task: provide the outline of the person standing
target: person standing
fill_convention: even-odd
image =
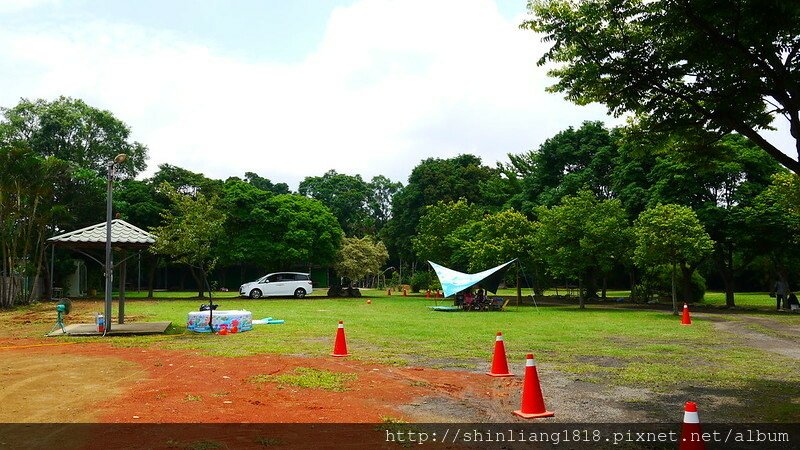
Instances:
[[[782,302],[784,307],[786,306],[786,296],[788,292],[788,287],[787,283],[780,279],[776,283],[774,289],[776,299],[777,307],[776,305],[777,310],[781,310]]]

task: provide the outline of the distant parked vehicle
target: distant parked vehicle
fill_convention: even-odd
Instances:
[[[243,284],[239,290],[241,296],[257,299],[262,297],[281,296],[293,296],[296,298],[302,298],[313,292],[312,286],[312,282],[308,273],[291,272],[280,272],[268,274],[255,281]]]

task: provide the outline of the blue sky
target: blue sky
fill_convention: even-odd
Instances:
[[[370,178],[378,173],[403,182],[420,159],[474,153],[490,165],[507,160],[507,153],[521,153],[534,148],[559,131],[587,120],[603,120],[613,126],[621,121],[607,116],[601,105],[577,106],[543,90],[553,82],[535,62],[547,47],[538,36],[517,26],[525,16],[526,0],[205,0],[108,0],[2,0],[0,8],[0,106],[13,106],[21,97],[51,99],[62,95],[80,98],[94,106],[109,110],[131,127],[134,138],[150,148],[149,175],[164,162],[223,179],[250,171],[294,187],[306,176],[320,175],[329,169]],[[771,135],[779,146],[791,149],[787,132]]]
[[[103,20],[113,23],[129,23],[152,29],[169,30],[195,42],[201,43],[221,52],[239,55],[246,58],[293,62],[301,60],[315,49],[322,39],[329,16],[335,8],[353,5],[357,0],[237,0],[233,1],[215,0],[143,0],[131,1],[109,0],[37,1],[26,2],[11,0],[11,4],[18,4],[20,8],[12,8],[17,13],[9,16],[9,20],[31,25],[47,23],[71,24],[83,20]],[[526,11],[526,0],[501,0],[496,3],[499,14],[510,20]],[[32,7],[25,8],[26,3]]]

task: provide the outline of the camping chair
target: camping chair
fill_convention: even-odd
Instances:
[[[475,306],[475,301],[474,303],[475,298],[470,294],[465,294],[464,296],[463,305],[463,309],[466,311],[472,310]]]
[[[493,298],[489,306],[489,310],[497,311],[501,311],[507,306],[510,301],[509,299],[504,299],[500,297],[495,297],[497,298]]]

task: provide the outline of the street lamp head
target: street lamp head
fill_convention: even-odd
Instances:
[[[119,153],[114,159],[113,162],[116,164],[120,164],[126,161],[127,159],[127,155],[123,153]]]

